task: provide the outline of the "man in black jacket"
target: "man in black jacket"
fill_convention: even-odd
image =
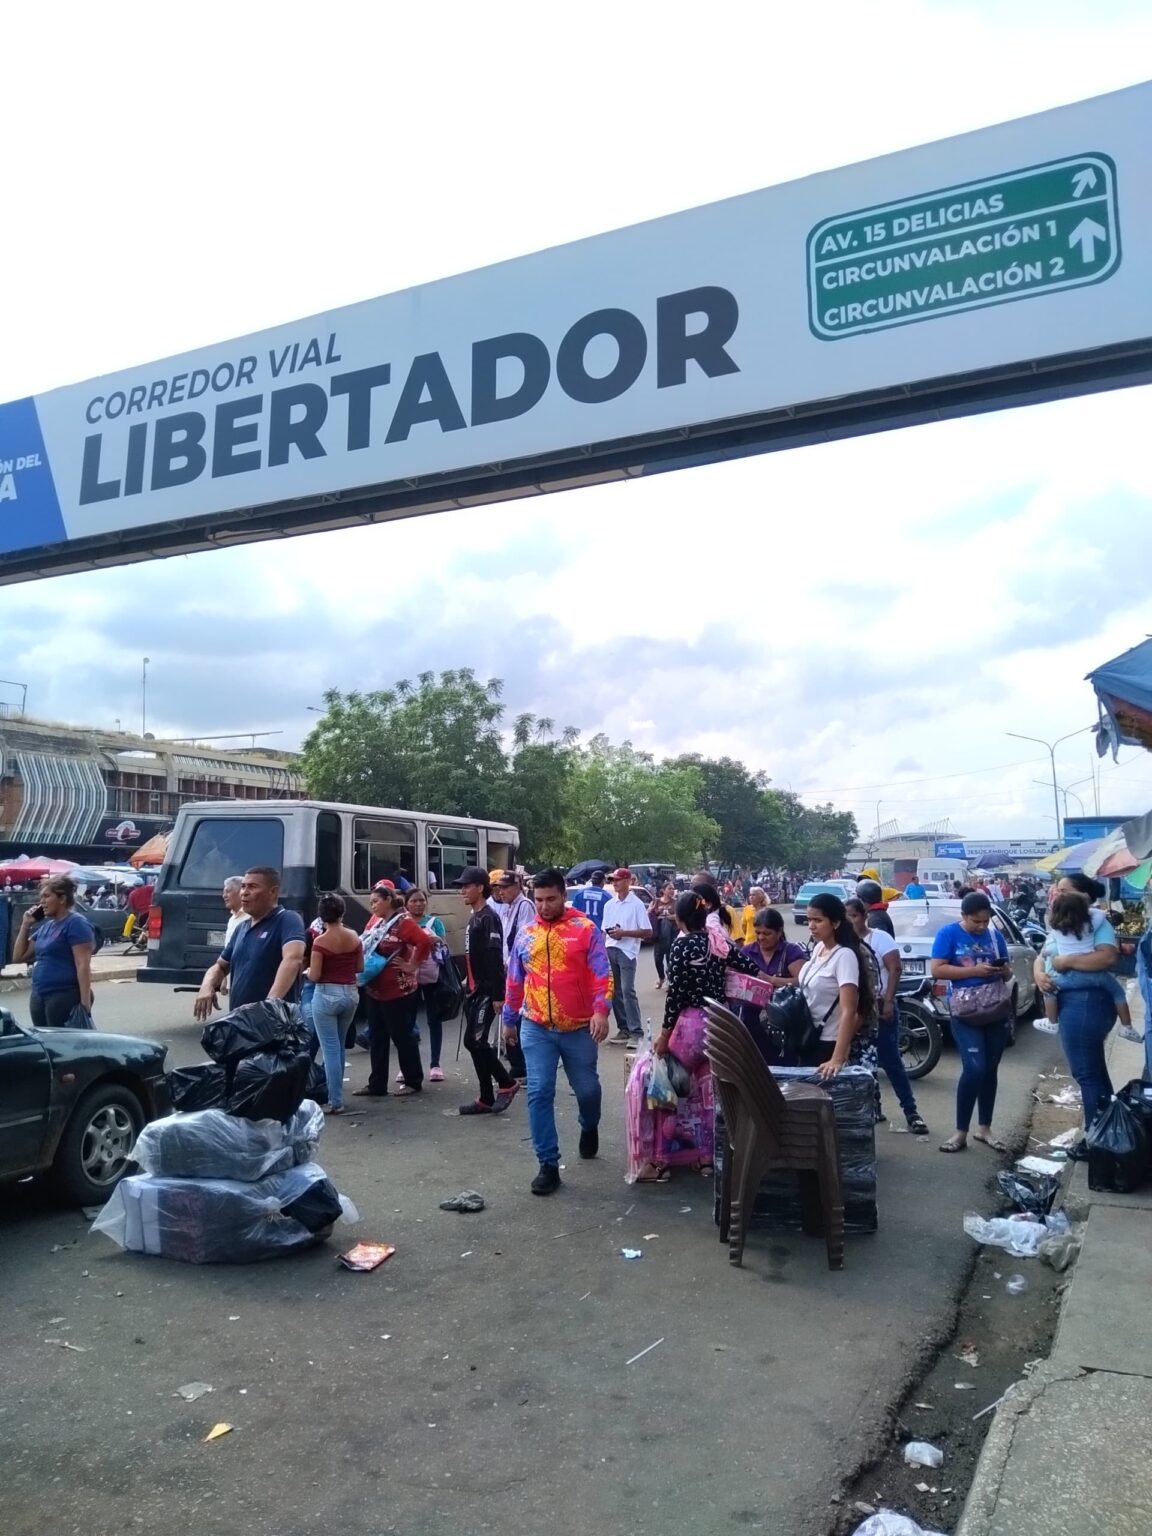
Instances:
[[[520,1086],[503,1065],[491,1038],[504,997],[506,977],[503,927],[499,916],[489,904],[491,888],[488,872],[476,866],[465,869],[457,883],[471,914],[465,936],[468,990],[464,1005],[465,1028],[464,1045],[471,1054],[479,1083],[479,1097],[471,1103],[460,1106],[460,1115],[498,1114],[506,1109]]]

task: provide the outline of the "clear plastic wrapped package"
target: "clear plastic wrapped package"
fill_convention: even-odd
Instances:
[[[218,1108],[172,1115],[145,1125],[139,1136],[132,1155],[144,1173],[171,1178],[216,1179],[252,1182],[312,1160],[324,1123],[323,1113],[317,1104],[307,1099],[287,1122],[271,1119],[251,1120],[234,1116]]]
[[[158,1255],[188,1263],[245,1263],[278,1256],[325,1241],[337,1219],[359,1220],[355,1206],[337,1191],[319,1164],[308,1162],[253,1182],[136,1175],[123,1179],[91,1227],[129,1251]]]
[[[771,1067],[771,1073],[777,1080],[817,1084],[825,1089],[833,1104],[846,1232],[850,1234],[872,1233],[878,1229],[875,1133],[875,1075],[867,1068],[850,1065],[828,1080],[820,1079],[814,1067]],[[802,1211],[797,1174],[782,1170],[770,1173],[761,1183],[754,1205],[750,1226],[802,1231]],[[719,1221],[721,1176],[727,1141],[721,1108],[717,1103],[714,1216]]]

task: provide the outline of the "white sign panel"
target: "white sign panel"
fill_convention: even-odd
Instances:
[[[1152,335],[1152,85],[1147,85],[710,205],[0,407],[0,581],[68,566],[71,553],[85,550],[87,564],[136,558],[123,535],[140,530],[185,530],[184,548],[240,537],[255,508],[316,506],[312,527],[349,520],[340,500],[364,489],[427,487],[423,503],[451,504],[453,478],[546,455],[573,455],[547,478],[578,484],[591,462],[583,450],[630,441],[642,446],[680,433],[687,457],[701,429],[1038,361],[1123,349]]]

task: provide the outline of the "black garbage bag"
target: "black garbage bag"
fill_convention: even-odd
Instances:
[[[312,1062],[306,1090],[306,1097],[321,1105],[329,1103],[329,1094],[326,1070],[322,1059],[316,1057]]]
[[[285,1121],[295,1114],[306,1096],[312,1061],[309,1053],[284,1045],[273,1049],[251,1051],[231,1067],[231,1077],[225,1106],[230,1114],[250,1119],[271,1119]]]
[[[1026,1213],[1042,1216],[1048,1215],[1061,1185],[1060,1177],[1050,1174],[1004,1169],[997,1173],[997,1184],[1003,1194],[1020,1210]]]
[[[1141,1116],[1124,1100],[1117,1096],[1112,1099],[1087,1132],[1089,1186],[1091,1190],[1127,1193],[1138,1188],[1148,1176],[1149,1162],[1149,1141]]]
[[[464,1003],[464,989],[454,962],[450,956],[445,956],[440,965],[439,974],[434,993],[434,1005],[437,1009],[442,1022],[448,1022],[457,1018]]]
[[[175,1110],[186,1112],[222,1107],[227,1096],[227,1074],[225,1068],[213,1062],[174,1070],[169,1075],[169,1084]]]
[[[317,1234],[327,1231],[343,1213],[338,1191],[327,1177],[309,1185],[303,1194],[282,1208],[282,1214],[297,1221],[311,1232]]]
[[[252,1052],[271,1047],[287,1046],[296,1051],[311,1050],[311,1036],[296,1005],[277,999],[268,999],[239,1007],[223,1017],[209,1021],[202,1032],[201,1045],[207,1055],[214,1061],[225,1064],[231,1063]]]

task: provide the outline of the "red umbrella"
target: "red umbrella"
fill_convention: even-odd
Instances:
[[[75,861],[33,857],[0,864],[0,885],[9,879],[14,883],[36,882],[58,875],[68,875],[76,866]]]

